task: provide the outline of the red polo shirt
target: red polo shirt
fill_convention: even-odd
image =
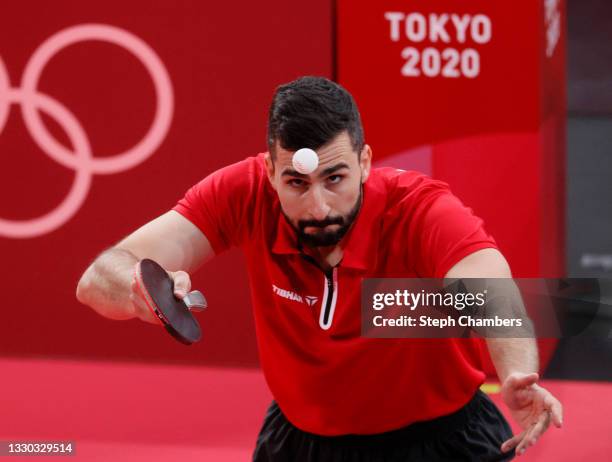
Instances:
[[[362,277],[443,277],[456,262],[479,249],[495,247],[495,241],[483,230],[483,223],[450,192],[447,185],[417,172],[389,168],[373,169],[364,187],[363,205],[354,224],[342,242],[343,260],[330,274],[325,274],[298,250],[295,233],[282,216],[277,195],[266,177],[263,153],[214,172],[190,189],[174,208],[201,229],[217,254],[233,246],[239,246],[246,254],[261,365],[272,394],[289,421],[302,430],[322,435],[379,433],[453,412],[468,402],[485,378],[480,366],[480,343],[470,339],[373,339],[360,337],[360,286]]]

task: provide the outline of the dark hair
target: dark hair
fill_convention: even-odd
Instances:
[[[306,76],[280,86],[276,90],[269,112],[268,127],[268,148],[273,158],[275,158],[274,148],[277,141],[284,150],[296,150],[302,148],[318,149],[342,132],[346,130],[350,138],[353,149],[360,154],[364,144],[364,137],[360,115],[354,99],[348,91],[338,84],[323,77]]]

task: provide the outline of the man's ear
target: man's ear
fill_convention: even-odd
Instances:
[[[372,152],[371,147],[367,144],[365,144],[362,149],[360,160],[360,165],[362,173],[362,183],[365,183],[369,175],[371,170]]]
[[[275,184],[274,181],[274,163],[272,159],[271,155],[268,151],[264,157],[265,164],[267,176],[270,183],[272,187],[276,190]]]

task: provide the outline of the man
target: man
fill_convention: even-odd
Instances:
[[[561,426],[561,405],[547,390],[537,385],[537,351],[533,339],[487,339],[487,344],[501,381],[503,399],[524,431],[515,437],[500,412],[479,388],[485,378],[479,367],[479,343],[472,339],[375,339],[360,337],[360,282],[364,277],[511,278],[510,268],[491,237],[483,230],[482,223],[449,191],[447,185],[415,172],[371,168],[372,150],[364,141],[359,112],[350,94],[340,86],[324,78],[305,77],[278,87],[269,112],[268,152],[221,169],[191,188],[173,210],[150,222],[101,255],[85,272],[76,291],[78,299],[106,317],[117,319],[139,318],[148,322],[158,322],[143,301],[132,278],[137,263],[145,257],[158,261],[175,281],[175,295],[181,299],[190,289],[190,274],[204,262],[232,246],[241,247],[247,258],[262,369],[275,399],[266,416],[254,454],[254,461],[417,460],[508,460],[534,443],[551,423]],[[299,173],[292,156],[303,147],[317,151],[318,165],[312,173]]]

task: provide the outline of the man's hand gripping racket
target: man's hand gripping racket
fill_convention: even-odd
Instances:
[[[132,301],[137,307],[142,306],[143,302],[154,318],[153,322],[163,325],[172,336],[182,343],[189,345],[201,339],[201,330],[199,324],[190,311],[203,311],[207,306],[206,299],[200,291],[190,291],[191,284],[188,274],[182,271],[170,273],[154,261],[149,259],[143,259],[136,265],[132,282]],[[150,317],[142,320],[152,321]]]

